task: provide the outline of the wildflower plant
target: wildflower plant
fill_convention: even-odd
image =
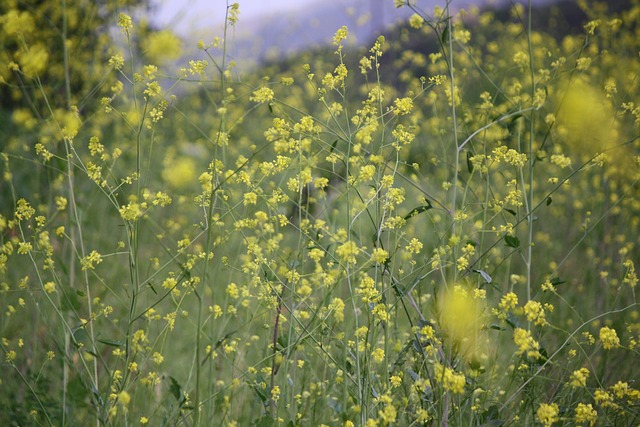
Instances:
[[[0,278],[3,367],[0,420],[6,425],[249,425],[633,425],[640,399],[635,367],[640,339],[637,296],[638,174],[638,41],[633,34],[638,5],[615,11],[589,1],[580,6],[586,18],[577,31],[560,34],[532,4],[510,6],[502,19],[491,9],[454,12],[448,6],[425,13],[414,1],[395,0],[394,5],[411,9],[409,20],[362,48],[353,47],[348,27],[337,28],[330,47],[264,66],[259,72],[241,72],[228,53],[230,35],[241,14],[241,4],[227,4],[224,31],[198,43],[197,52],[176,66],[184,45],[171,31],[149,29],[127,8],[106,7],[113,29],[90,74],[66,52],[60,61],[42,49],[33,14],[12,3],[0,15],[7,65],[0,70],[0,80],[20,106],[6,111],[8,142],[1,153]],[[74,28],[83,8],[63,8],[60,28]],[[60,77],[68,96],[61,96],[46,73]],[[87,72],[86,86],[73,83],[75,69]]]

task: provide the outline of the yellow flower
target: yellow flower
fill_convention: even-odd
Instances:
[[[383,362],[385,357],[385,353],[383,349],[379,348],[376,348],[372,353],[372,360],[373,358],[374,362],[379,363]]]
[[[239,290],[237,284],[233,283],[230,283],[227,287],[226,292],[231,298],[236,299],[239,297]]]
[[[466,382],[464,374],[460,373],[457,373],[453,370],[438,363],[434,367],[435,374],[435,378],[437,382],[442,384],[444,389],[452,392],[456,394],[463,394]]]
[[[117,394],[118,401],[123,407],[127,407],[129,404],[131,400],[131,396],[128,392],[124,390]]]
[[[102,258],[101,254],[94,250],[90,253],[90,254],[81,259],[81,262],[82,270],[92,270],[96,267],[94,266],[102,262]]]
[[[552,154],[550,158],[551,163],[555,164],[563,168],[571,166],[571,162],[572,163],[570,158],[562,154]]]
[[[35,25],[32,15],[27,11],[19,11],[15,9],[11,9],[8,13],[0,17],[0,23],[4,31],[7,35],[22,34],[29,34],[35,29]]]
[[[17,206],[15,212],[15,217],[19,220],[27,220],[31,218],[35,213],[35,209],[24,199],[18,199]]]
[[[556,126],[568,145],[584,157],[591,157],[602,150],[615,137],[614,112],[610,102],[603,91],[593,86],[583,77],[572,80],[565,92],[559,94],[561,101],[558,109]],[[579,58],[580,67],[588,67],[589,58]]]
[[[338,29],[334,35],[333,42],[333,44],[337,46],[340,45],[343,40],[347,38],[348,34],[348,28],[345,26],[343,26],[339,29]]]
[[[599,404],[603,409],[608,407],[613,408],[617,408],[618,406],[614,401],[614,397],[610,393],[605,390],[601,389],[597,389],[594,393],[594,398],[597,404]]]
[[[118,20],[117,24],[121,29],[123,33],[128,35],[133,28],[133,25],[132,20],[130,16],[123,12],[121,12],[118,16]]]
[[[513,338],[515,343],[518,347],[517,354],[520,355],[526,353],[527,357],[534,358],[538,358],[541,356],[539,352],[539,344],[531,335],[530,331],[520,328],[516,328],[514,332]]]
[[[196,178],[196,171],[197,167],[195,161],[189,157],[181,157],[175,158],[166,158],[164,168],[162,171],[162,178],[174,189],[182,189],[195,182]]]
[[[394,112],[399,116],[406,115],[410,113],[413,108],[413,101],[410,97],[401,98],[395,99],[394,104]]]
[[[53,282],[51,281],[44,284],[43,287],[45,291],[46,292],[50,294],[56,291],[56,284]]]
[[[528,321],[533,322],[539,326],[544,326],[547,322],[545,318],[545,314],[544,309],[540,303],[536,301],[528,301],[524,307],[524,311],[527,317]]]
[[[424,25],[424,18],[423,18],[419,15],[415,13],[409,18],[409,23],[412,28],[419,29]]]
[[[602,343],[604,349],[609,349],[616,348],[620,346],[620,341],[615,330],[611,328],[605,326],[600,329],[599,336]]]
[[[192,75],[204,75],[205,71],[209,64],[207,60],[190,60],[188,64],[189,65],[188,72]]]
[[[573,372],[570,378],[570,384],[574,387],[584,387],[586,386],[586,382],[588,378],[590,373],[589,370],[584,367],[580,369]]]
[[[508,316],[508,313],[516,308],[518,304],[518,298],[516,294],[512,292],[510,292],[504,295],[503,295],[500,301],[499,306],[499,310],[496,311],[498,318],[505,320]]]
[[[257,194],[254,192],[249,192],[244,194],[244,198],[243,203],[245,206],[248,205],[255,205],[257,202]]]
[[[389,320],[389,314],[386,308],[386,304],[382,303],[380,303],[375,305],[371,313],[381,321],[385,322]]]
[[[273,387],[271,391],[271,397],[273,401],[278,401],[280,397],[281,391],[280,392],[280,387],[276,385],[276,386]]]
[[[373,261],[377,263],[382,264],[387,261],[389,255],[388,251],[385,250],[381,248],[376,248],[373,250],[372,257]]]
[[[623,283],[629,285],[633,289],[638,283],[638,278],[635,270],[635,266],[632,260],[626,260],[622,265],[628,269],[623,280]]]
[[[34,77],[42,73],[47,67],[49,60],[49,54],[48,49],[43,45],[37,44],[32,46],[26,51],[20,53],[18,60],[21,69],[27,76]]]
[[[536,413],[536,419],[546,427],[550,426],[559,420],[558,416],[559,412],[559,408],[557,404],[551,404],[541,403]]]
[[[416,238],[412,238],[412,239],[409,243],[405,248],[405,250],[412,253],[417,254],[420,252],[423,247],[423,244]]]
[[[352,241],[349,241],[341,245],[336,248],[336,254],[341,261],[350,264],[356,264],[356,256],[358,253],[358,247],[356,243]]]
[[[579,403],[575,410],[575,421],[578,423],[589,423],[589,427],[595,425],[597,418],[597,411],[593,408],[592,404]]]
[[[463,357],[468,358],[472,358],[478,355],[481,350],[480,346],[483,341],[483,334],[482,329],[483,323],[483,311],[482,302],[474,297],[462,285],[456,285],[452,291],[447,292],[439,302],[441,317],[440,321],[442,329],[446,332],[447,336],[451,341],[451,345],[458,347]]]
[[[173,61],[179,58],[182,52],[181,40],[172,32],[168,30],[162,30],[149,35],[144,45],[144,52],[152,63],[163,64]]]
[[[328,308],[333,311],[333,313],[334,317],[337,322],[341,322],[344,321],[344,313],[345,305],[344,301],[340,298],[336,297],[332,301]]]
[[[376,171],[376,167],[373,165],[365,165],[360,168],[359,179],[363,182],[369,181],[369,180],[373,179],[374,176]]]
[[[392,387],[394,388],[400,386],[402,383],[402,379],[401,377],[397,375],[394,375],[390,377],[390,382]]]
[[[269,102],[273,100],[274,96],[274,92],[270,88],[266,87],[262,87],[254,91],[252,95],[249,99],[252,101],[259,103]]]

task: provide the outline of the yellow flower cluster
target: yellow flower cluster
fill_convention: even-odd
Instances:
[[[549,404],[545,403],[541,403],[536,412],[536,418],[540,423],[546,427],[549,427],[555,423],[559,421],[559,406],[555,403]]]
[[[611,349],[616,348],[620,346],[620,341],[617,335],[616,330],[605,326],[600,329],[599,333],[599,337],[604,349]]]
[[[539,351],[539,344],[531,335],[530,331],[520,328],[516,328],[514,331],[513,338],[515,343],[518,348],[516,352],[519,355],[525,354],[529,358],[536,359],[542,356]]]
[[[455,394],[463,394],[466,382],[465,375],[461,373],[456,373],[453,369],[446,367],[439,363],[434,364],[434,376],[436,381],[442,385],[444,389],[451,392]]]

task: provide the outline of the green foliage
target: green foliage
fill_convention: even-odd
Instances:
[[[565,32],[557,26],[559,10],[514,6],[506,10],[421,11],[413,2],[395,1],[417,14],[365,48],[348,48],[348,28],[337,29],[332,48],[307,52],[251,73],[240,73],[229,58],[227,37],[238,18],[238,5],[228,5],[225,33],[198,44],[198,55],[176,66],[183,44],[167,30],[153,31],[115,3],[95,10],[82,2],[57,9],[45,26],[35,23],[47,1],[28,8],[9,3],[2,11],[4,90],[14,103],[5,105],[6,143],[1,154],[3,210],[0,216],[1,366],[0,420],[1,425],[477,425],[635,425],[640,401],[637,369],[640,329],[637,294],[639,141],[637,3],[614,11],[590,1],[580,5],[586,19]],[[101,47],[94,52],[51,51],[42,63],[27,59],[49,35],[72,33],[70,46],[85,46],[74,34],[87,34]]]

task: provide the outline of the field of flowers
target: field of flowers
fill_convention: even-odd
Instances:
[[[0,6],[0,123],[0,425],[299,426],[637,426],[640,422],[640,311],[635,265],[640,259],[640,2],[573,1],[539,8],[525,2],[504,9],[422,10],[418,0],[394,0],[397,7],[411,8],[412,18],[361,48],[350,42],[348,27],[337,28],[331,46],[240,73],[230,52],[233,31],[243,5],[227,3],[224,32],[199,42],[192,58],[173,32],[151,28],[133,2],[9,1]]]

